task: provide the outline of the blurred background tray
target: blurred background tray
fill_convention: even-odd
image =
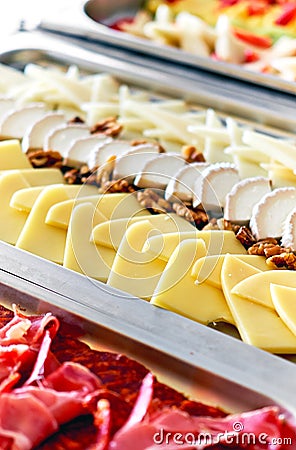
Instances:
[[[75,64],[91,73],[98,72],[105,72],[115,76],[119,81],[155,91],[176,98],[182,98],[192,104],[197,104],[216,109],[224,114],[228,114],[278,129],[295,132],[296,128],[295,103],[295,97],[291,94],[274,91],[261,86],[254,86],[237,79],[227,78],[215,73],[186,70],[186,76],[183,68],[172,64],[140,57],[141,55],[96,43],[85,42],[73,37],[61,37],[53,33],[35,30],[20,32],[0,42],[0,62],[22,69],[29,62],[48,64],[59,64],[64,67],[70,64]]]
[[[134,16],[141,6],[141,0],[90,0],[76,3],[41,19],[39,25],[41,29],[52,31],[56,33],[72,35],[82,39],[114,46],[141,54],[141,58],[154,58],[155,62],[159,58],[173,64],[173,67],[177,65],[182,69],[184,77],[194,78],[199,73],[215,73],[223,76],[245,81],[252,84],[267,87],[277,91],[285,92],[296,95],[296,83],[287,81],[275,76],[249,71],[237,65],[214,60],[210,58],[198,57],[173,47],[156,44],[147,39],[138,38],[126,33],[112,29],[108,25],[119,19]]]

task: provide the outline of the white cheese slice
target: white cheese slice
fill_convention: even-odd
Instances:
[[[169,181],[166,187],[165,194],[165,199],[169,201],[175,201],[178,199],[190,202],[193,198],[193,192],[196,179],[202,176],[202,170],[210,165],[207,163],[191,163],[180,168],[173,176]]]
[[[47,113],[46,108],[44,104],[30,104],[19,109],[13,110],[9,112],[3,119],[0,128],[0,134],[2,138],[11,138],[22,139],[27,130],[32,127],[35,122],[40,119]]]
[[[202,177],[197,179],[194,188],[194,196],[193,207],[197,206],[201,203],[206,210],[213,210],[222,213],[221,209],[225,206],[225,198],[228,193],[239,180],[239,175],[237,170],[233,164],[227,163],[216,163],[218,164],[213,164],[206,168],[202,172]]]
[[[94,154],[93,160],[94,166],[101,166],[107,162],[112,157],[117,157],[124,154],[129,151],[132,147],[129,141],[119,140],[113,140],[110,142],[105,143],[98,147],[98,148]]]
[[[79,166],[84,163],[86,163],[90,169],[95,167],[95,155],[99,147],[113,140],[103,135],[90,135],[90,136],[79,138],[73,141],[69,148],[68,147],[67,155],[65,155],[65,164],[72,166]]]
[[[251,217],[253,208],[261,199],[265,194],[270,193],[271,189],[270,184],[268,179],[263,177],[256,177],[252,178],[248,178],[240,181],[232,187],[231,191],[226,195],[224,213],[224,218],[227,220],[240,223],[249,221]]]
[[[282,139],[275,138],[261,133],[248,130],[246,130],[243,135],[243,142],[257,149],[276,162],[278,162],[283,165],[292,169],[296,169],[296,146],[288,142],[286,142]]]
[[[45,116],[38,120],[25,130],[22,141],[22,149],[25,154],[29,149],[43,149],[44,143],[47,135],[54,129],[60,126],[65,123],[66,119],[63,113],[47,113]]]
[[[10,111],[14,109],[15,105],[15,100],[10,98],[7,98],[3,97],[5,98],[0,98],[0,125],[4,118]],[[1,72],[1,67],[0,69],[0,74]]]
[[[129,150],[123,155],[116,157],[113,175],[115,179],[123,178],[131,182],[134,180],[138,173],[140,173],[147,162],[157,154],[159,153],[159,146],[152,144],[141,144],[133,147]]]
[[[283,233],[281,241],[281,243],[284,247],[289,248],[289,247],[294,251],[296,251],[296,208],[294,208],[289,214],[285,220],[284,222]]]
[[[67,157],[69,149],[74,141],[79,138],[86,137],[90,136],[90,132],[88,127],[83,124],[65,124],[54,129],[53,131],[46,135],[44,142],[44,150],[46,151],[50,150],[57,151],[64,157]]]
[[[284,166],[280,164],[271,163],[267,164],[262,162],[261,167],[264,168],[268,173],[268,178],[270,179],[273,189],[281,187],[287,187],[291,186],[296,187],[296,176],[293,169]]]
[[[233,161],[238,171],[240,179],[261,176],[265,177],[268,175],[266,170],[265,169],[261,167],[260,163],[255,162],[251,160],[250,160],[242,155],[234,152],[233,157]]]
[[[282,236],[283,232],[284,221],[288,215],[296,206],[296,188],[291,187],[287,188],[279,188],[274,190],[270,193],[268,193],[262,197],[260,201],[254,206],[250,222],[250,227],[253,234],[257,239],[262,239],[268,237],[273,237],[277,238]]]
[[[233,32],[232,27],[230,20],[228,16],[224,14],[220,14],[216,24],[216,28],[217,38],[215,44],[215,52],[220,60],[232,63],[238,64],[242,64],[245,60],[245,50],[246,46],[240,40],[236,38]]]
[[[185,165],[185,161],[180,154],[168,153],[163,153],[156,156],[153,156],[144,166],[141,172],[136,177],[134,181],[135,185],[141,188],[152,187],[161,189],[165,189],[170,180],[179,169]]]

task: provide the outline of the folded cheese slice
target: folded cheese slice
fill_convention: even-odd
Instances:
[[[141,250],[146,240],[148,234],[155,233],[159,233],[159,230],[155,227],[147,220],[143,220],[129,226],[120,244],[114,260],[107,284],[141,298],[148,300],[150,299],[165,267],[166,263],[159,258],[151,257],[151,255],[143,252]]]
[[[207,250],[207,255],[218,255],[228,253],[246,254],[246,250],[236,238],[232,231],[224,230],[217,230],[213,231],[209,230],[199,230],[192,228],[192,230],[187,231],[171,232],[163,236],[150,236],[145,244],[145,250],[153,254],[158,254],[161,259],[168,261],[174,250],[181,241],[194,237],[203,239]]]
[[[95,193],[97,189],[93,186],[83,186],[83,190],[80,185],[60,185],[56,184],[44,188],[38,197],[33,206],[16,242],[17,247],[28,251],[44,258],[60,264],[63,264],[66,235],[66,230],[48,225],[44,222],[49,209],[55,203],[71,198],[76,198],[85,191],[85,195]]]
[[[166,233],[195,232],[195,228],[186,220],[174,213],[165,214],[142,216],[137,217],[136,215],[132,217],[128,217],[120,219],[113,219],[94,227],[92,235],[93,242],[112,248],[117,249],[128,227],[135,223],[139,223],[144,220],[148,220],[150,224],[159,229],[161,233]],[[147,238],[151,236],[147,236],[143,242],[143,246]],[[159,239],[162,239],[161,234]],[[158,243],[156,248],[159,248]]]
[[[271,283],[281,285],[285,285],[291,287],[296,287],[296,274],[294,271],[286,270],[270,270],[270,271],[254,275],[236,284],[233,288],[231,292],[240,296],[267,307],[274,308],[274,307],[270,293],[270,287]]]
[[[148,210],[140,206],[134,195],[123,193],[116,193],[100,195],[96,194],[88,197],[80,195],[79,199],[70,199],[53,205],[49,210],[45,220],[47,224],[56,226],[62,228],[67,229],[73,207],[80,202],[89,202],[96,206],[97,211],[108,220],[112,219],[114,220],[125,217],[142,216],[149,214]]]
[[[274,353],[295,353],[296,349],[296,337],[289,329],[274,310],[236,295],[232,291],[235,285],[246,278],[257,275],[255,274],[259,272],[255,268],[231,255],[226,255],[222,268],[221,275],[222,288],[226,299],[242,339],[246,343]],[[254,290],[258,288],[257,283],[253,287]],[[264,272],[258,275],[268,274],[270,272]]]
[[[296,289],[294,288],[271,283],[270,288],[271,297],[276,311],[286,325],[291,331],[296,336]]]
[[[224,264],[225,255],[211,255],[203,257],[197,260],[192,269],[191,275],[198,283],[202,283],[206,282],[217,288],[222,289],[221,278],[221,273],[223,262]],[[266,263],[265,257],[256,255],[240,254],[233,254],[236,258],[262,271],[272,270]]]
[[[72,212],[66,240],[63,266],[70,269],[83,274],[88,277],[94,278],[104,282],[107,280],[116,252],[105,247],[96,246],[89,238],[93,227],[102,221],[102,217],[97,212],[94,205],[90,203],[81,203],[74,207]]]
[[[205,324],[217,321],[223,321],[233,323],[233,319],[224,297],[222,291],[206,283],[201,284],[197,284],[191,276],[191,271],[194,264],[199,258],[206,256],[206,248],[202,239],[189,239],[181,242],[174,251],[157,285],[150,302],[152,304],[164,308],[196,321]]]
[[[26,155],[22,151],[21,146],[19,140],[15,139],[10,139],[12,140],[7,140],[0,142],[0,170],[24,169],[28,168],[32,168],[32,167]]]
[[[0,177],[0,196],[1,200],[0,215],[0,239],[11,244],[15,244],[27,218],[28,212],[21,209],[16,209],[10,206],[10,203],[15,192],[21,189],[28,188],[32,186],[45,185],[58,182],[63,182],[63,178],[61,172],[56,169],[23,169],[19,170],[8,170],[2,173]],[[35,195],[34,200],[37,199]]]

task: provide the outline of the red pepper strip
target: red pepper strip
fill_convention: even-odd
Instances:
[[[284,26],[290,23],[296,16],[296,5],[291,3],[292,4],[287,4],[283,6],[283,11],[281,15],[275,20],[275,24],[278,25]]]
[[[261,36],[250,33],[240,30],[234,30],[234,35],[239,39],[250,45],[262,48],[268,48],[272,46],[272,39],[268,37]]]
[[[268,8],[266,4],[258,3],[254,3],[256,2],[249,4],[247,10],[248,8],[248,15],[250,16],[257,15],[261,15],[265,14],[268,10]]]
[[[240,2],[238,1],[240,0],[220,0],[220,7],[227,7],[232,6]]]
[[[114,29],[112,30],[122,31],[124,27],[124,25],[133,23],[134,19],[134,18],[127,17],[127,18],[120,19],[110,25],[109,28]]]
[[[260,58],[258,54],[252,50],[248,49],[246,49],[245,52],[245,63],[250,63],[257,62]]]

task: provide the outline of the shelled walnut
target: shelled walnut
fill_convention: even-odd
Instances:
[[[252,234],[249,228],[245,226],[241,226],[237,232],[236,234],[236,238],[240,241],[243,246],[248,249],[250,247],[252,247],[252,245],[256,244],[256,240],[254,236]]]
[[[208,218],[207,214],[203,209],[195,210],[190,209],[190,208],[183,204],[177,203],[173,203],[172,208],[173,206],[173,209],[179,216],[184,217],[187,221],[195,223],[195,224],[199,229],[201,225],[207,224],[206,223],[208,222]]]
[[[137,194],[137,200],[139,201],[140,205],[148,209],[151,209],[153,212],[160,213],[172,212],[172,208],[171,203],[167,201],[153,190],[154,189],[143,189],[145,190],[138,191]]]
[[[104,134],[107,136],[114,137],[118,136],[121,132],[123,128],[124,127],[120,124],[119,124],[116,118],[117,117],[108,117],[92,126],[91,131],[90,129],[91,134],[94,134],[99,133]]]
[[[273,268],[274,269],[279,269],[296,270],[296,255],[292,252],[283,252],[283,253],[271,256],[266,261],[267,265]]]
[[[185,160],[189,163],[201,162],[205,162],[206,161],[202,152],[199,151],[195,146],[191,145],[184,145],[181,150],[181,153]]]
[[[107,181],[101,185],[101,187],[98,192],[102,194],[107,193],[105,194],[114,193],[131,193],[135,192],[135,188],[133,185],[129,184],[127,180],[123,179],[119,180],[113,180]]]
[[[266,258],[266,264],[275,269],[281,269],[296,270],[296,255],[291,248],[281,246],[278,239],[270,237],[256,241],[249,228],[243,225],[236,234],[237,239],[244,245],[247,250],[248,254],[253,255],[262,256]]]
[[[46,151],[45,151],[41,149],[36,149],[38,150],[32,150],[27,152],[27,156],[30,162],[34,168],[61,168],[63,164],[63,158],[61,154],[59,152],[50,150]]]

